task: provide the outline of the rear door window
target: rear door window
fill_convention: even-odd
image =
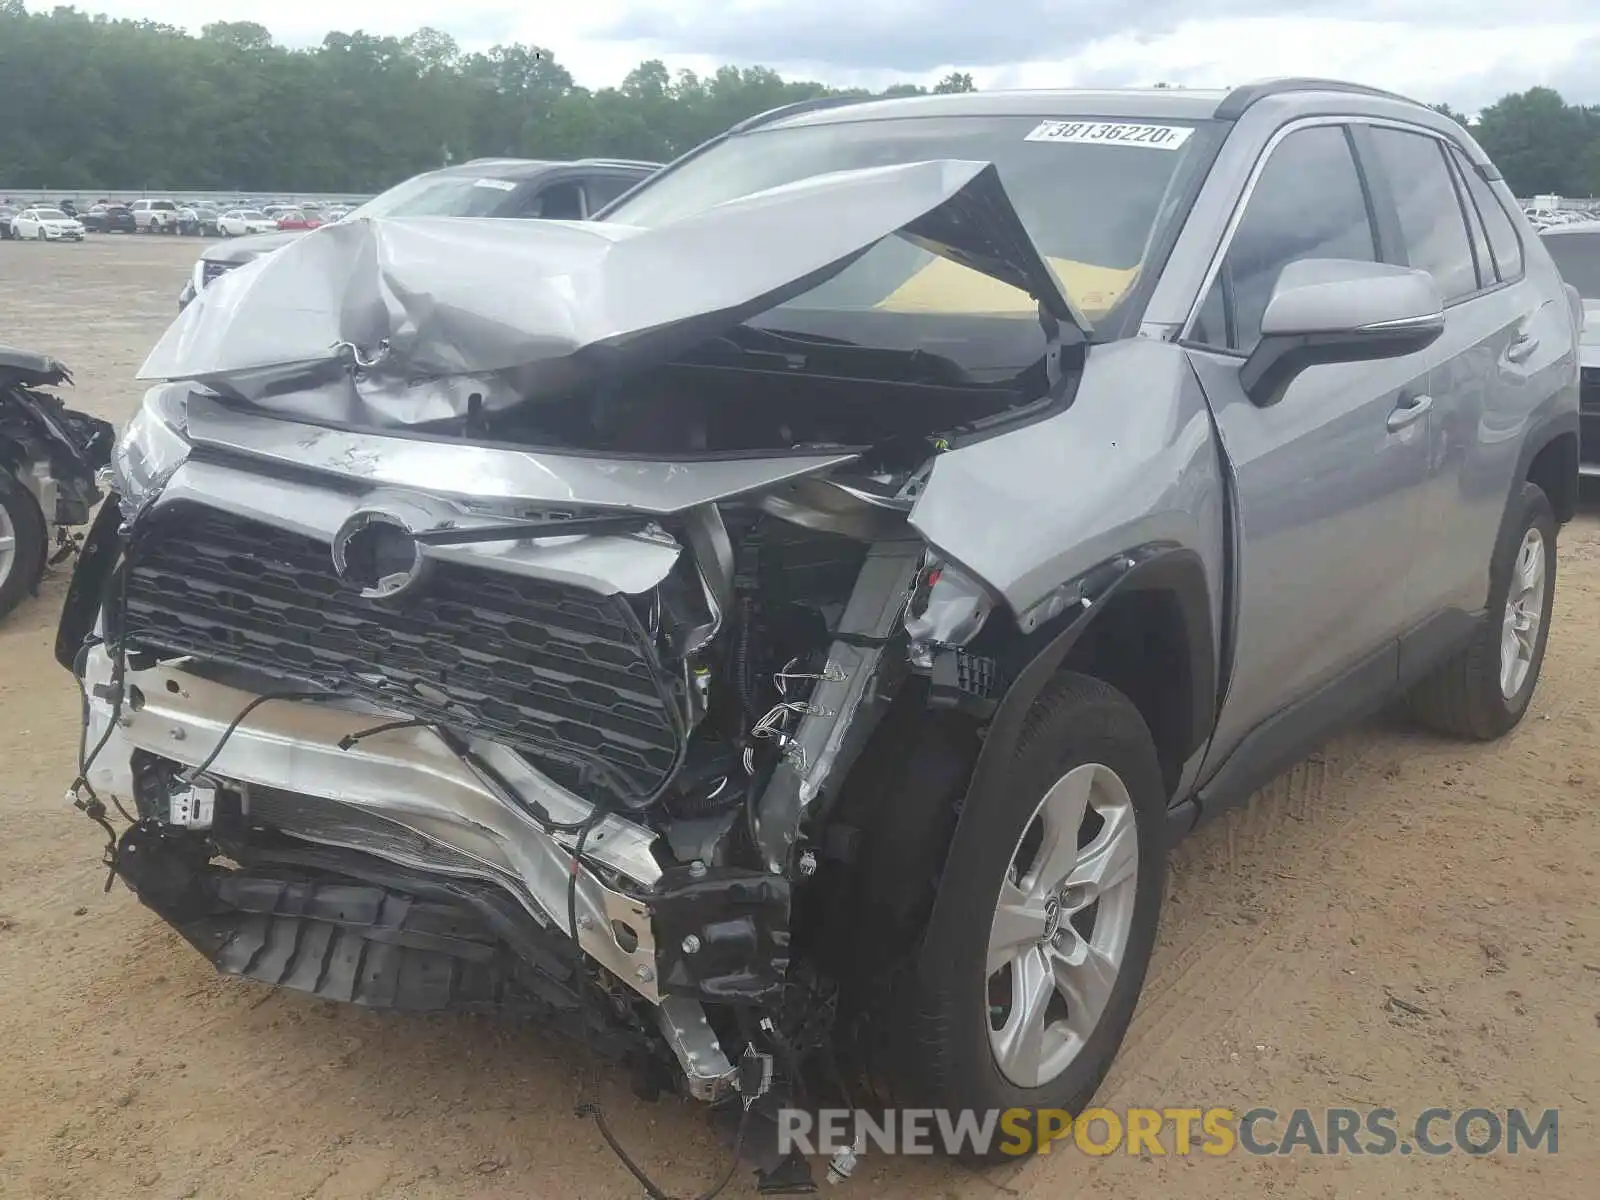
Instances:
[[[529,218],[559,220],[582,220],[584,216],[582,185],[576,179],[549,184],[533,196],[518,215]]]
[[[1484,223],[1490,244],[1498,276],[1502,281],[1517,279],[1523,272],[1523,252],[1517,231],[1499,198],[1470,161],[1458,150],[1452,148],[1450,152],[1466,184],[1468,194]]]
[[[590,177],[584,184],[588,199],[587,213],[591,215],[610,203],[634,186],[638,179],[631,176],[602,175]]]
[[[1373,127],[1370,131],[1373,147],[1389,185],[1398,217],[1406,265],[1427,271],[1433,276],[1446,303],[1464,298],[1478,290],[1478,279],[1467,226],[1459,198],[1444,157],[1444,144],[1431,136],[1385,127]]]

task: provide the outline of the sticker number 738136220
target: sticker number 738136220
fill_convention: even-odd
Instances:
[[[1174,151],[1184,145],[1193,131],[1191,127],[1114,122],[1070,120],[1045,120],[1026,135],[1026,141],[1080,144],[1102,144]]]

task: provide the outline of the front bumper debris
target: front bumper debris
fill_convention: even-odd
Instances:
[[[206,775],[230,783],[248,800],[253,789],[266,789],[287,832],[311,842],[354,850],[463,877],[495,880],[510,891],[537,923],[564,930],[568,923],[568,883],[575,877],[578,943],[648,1001],[660,999],[649,911],[641,901],[604,883],[556,839],[576,840],[573,834],[547,834],[524,805],[536,804],[562,824],[583,821],[593,808],[527,768],[496,773],[519,789],[515,799],[478,775],[427,728],[398,729],[341,746],[341,742],[391,718],[393,714],[293,701],[263,704],[223,742],[228,724],[255,696],[172,666],[127,671],[121,716],[87,777],[96,792],[136,806],[141,798],[135,771],[139,751],[187,767],[199,766],[222,743]],[[612,815],[603,819],[586,840],[585,855],[642,891],[661,876],[649,849],[653,833]],[[98,744],[112,720],[112,659],[101,647],[89,652],[84,680],[91,693],[88,744]],[[511,767],[511,756],[485,744],[483,758]]]

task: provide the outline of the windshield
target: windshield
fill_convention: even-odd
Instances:
[[[1584,299],[1600,300],[1600,228],[1592,232],[1567,232],[1545,236],[1542,240],[1553,258],[1564,282],[1574,287]]]
[[[248,221],[262,221],[271,220],[263,212],[256,210],[245,210],[238,214],[239,218]]]
[[[399,184],[364,204],[347,215],[357,217],[402,217],[423,216],[492,217],[505,206],[509,196],[519,188],[519,181],[457,174],[430,174],[416,177]]]
[[[1156,232],[1168,222],[1188,166],[1196,157],[1193,123],[1165,122],[1160,125],[1080,119],[1060,121],[1031,117],[914,117],[758,130],[735,136],[650,182],[605,216],[605,220],[644,226],[662,224],[737,197],[828,172],[947,158],[993,162],[1016,210],[1061,285],[1102,336],[1116,336],[1116,311],[1136,281]],[[1038,306],[1026,293],[898,239],[888,239],[828,283],[762,317],[761,324],[781,324],[780,314],[847,309],[905,313],[1033,316]],[[1105,131],[1138,131],[1112,144]]]
[[[38,218],[42,220],[64,221],[69,219],[64,212],[56,209],[38,209],[36,212]]]

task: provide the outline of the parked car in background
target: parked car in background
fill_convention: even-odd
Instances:
[[[336,204],[328,207],[323,214],[327,223],[332,223],[341,220],[351,211],[351,207],[341,204]]]
[[[71,199],[62,199],[55,207],[69,216],[77,219],[80,215],[76,202]]]
[[[96,204],[86,213],[81,216],[80,220],[88,231],[106,233],[132,233],[137,232],[136,220],[129,206],[118,204]]]
[[[224,213],[218,218],[217,225],[220,234],[226,238],[240,237],[277,231],[277,222],[263,211],[254,209],[237,209]]]
[[[0,204],[0,240],[10,240],[13,235],[11,229],[11,221],[20,210],[17,206],[8,204]]]
[[[119,448],[103,556],[79,559],[55,651],[85,691],[83,742],[111,748],[83,777],[136,808],[111,869],[222,972],[330,998],[410,1011],[496,1004],[578,1030],[626,1063],[667,1063],[684,1094],[788,1108],[807,1061],[933,1111],[1081,1115],[1104,1082],[1139,1004],[1167,895],[1169,847],[1203,821],[1228,815],[1348,724],[1400,702],[1421,725],[1468,742],[1503,737],[1530,712],[1552,623],[1559,532],[1577,507],[1580,309],[1486,153],[1463,127],[1423,105],[1357,85],[1286,79],[1226,90],[1014,91],[793,106],[749,120],[645,181],[594,224],[355,220],[254,263],[223,305],[198,304],[166,333],[143,368],[151,385]],[[519,216],[589,215],[583,175],[525,182],[475,163],[394,190],[478,217],[494,192],[521,198]],[[1405,800],[1373,795],[1350,820],[1392,823]],[[1355,933],[1370,914],[1340,911],[1331,927]],[[1527,772],[1526,742],[1497,765]]]
[[[1585,318],[1580,344],[1581,385],[1580,390],[1580,413],[1581,429],[1580,474],[1590,477],[1600,476],[1600,220],[1588,220],[1558,223],[1542,231],[1541,238],[1566,283],[1575,289],[1582,298]]]
[[[208,203],[198,202],[179,208],[179,233],[188,236],[216,236],[220,234],[219,223],[222,213],[214,206]]]
[[[171,199],[150,199],[146,198],[134,201],[130,207],[135,219],[136,230],[141,233],[163,233],[176,234],[178,226],[178,205]]]
[[[81,222],[56,207],[35,207],[21,210],[11,220],[12,236],[19,240],[59,241],[84,241],[85,229]]]
[[[324,222],[319,214],[298,209],[285,209],[278,212],[275,217],[277,229],[287,231],[308,231],[321,227]]]
[[[339,216],[340,221],[366,216],[452,216],[502,218],[585,219],[658,170],[661,164],[631,160],[589,159],[566,162],[513,159],[484,159],[415,176]],[[207,248],[181,291],[178,304],[181,310],[212,280],[231,269],[274,250],[303,234],[284,229],[269,234]]]

